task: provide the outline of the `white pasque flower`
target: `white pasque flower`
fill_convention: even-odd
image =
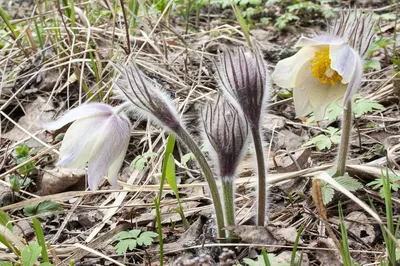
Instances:
[[[48,130],[53,130],[58,129],[71,122],[75,121],[68,129],[64,137],[60,150],[60,160],[57,165],[70,168],[79,168],[85,166],[88,161],[88,180],[89,186],[92,191],[96,190],[101,179],[107,174],[110,183],[115,187],[117,186],[117,178],[118,172],[122,164],[129,144],[131,124],[125,114],[121,113],[119,107],[113,107],[103,103],[88,103],[80,106],[65,113],[62,117],[55,121],[49,122],[40,121],[41,126]]]
[[[297,117],[303,117],[314,111],[316,119],[320,120],[324,118],[326,107],[333,102],[343,99],[344,107],[360,86],[363,72],[363,62],[362,58],[365,54],[374,34],[373,28],[374,24],[371,16],[362,14],[355,11],[349,11],[341,16],[331,28],[330,32],[313,38],[301,37],[294,47],[303,47],[294,55],[278,62],[272,76],[273,81],[279,86],[285,88],[293,88],[293,97]]]

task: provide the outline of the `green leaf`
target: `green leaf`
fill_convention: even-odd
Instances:
[[[344,187],[348,190],[353,192],[359,189],[363,188],[363,186],[361,182],[360,182],[356,179],[347,175],[344,176],[336,177],[335,180]]]
[[[19,192],[21,188],[21,182],[18,176],[13,174],[11,174],[9,179],[10,185],[11,190],[15,192]]]
[[[132,168],[132,166],[136,169],[140,171],[144,170],[147,166],[150,159],[158,154],[154,152],[146,152],[145,154],[139,155],[132,161],[131,166]]]
[[[335,120],[340,116],[341,116],[343,112],[343,108],[339,106],[335,101],[328,106],[326,110],[327,114],[328,114],[327,119],[331,121]]]
[[[0,261],[0,265],[3,266],[13,266],[13,264],[9,262],[4,261]]]
[[[329,137],[325,135],[321,134],[311,139],[304,144],[302,145],[304,146],[308,146],[315,145],[317,149],[318,150],[320,151],[326,149],[330,149],[332,145],[332,143]]]
[[[24,215],[27,216],[33,216],[45,213],[49,213],[58,211],[63,209],[62,208],[61,205],[56,202],[48,200],[46,200],[38,204],[26,206],[24,209]]]
[[[143,232],[137,239],[137,244],[140,246],[147,245],[151,245],[153,241],[153,238],[158,236],[158,234],[153,232]]]
[[[0,224],[6,227],[12,232],[13,232],[13,226],[11,222],[13,220],[2,210],[0,210]]]
[[[39,265],[40,266],[53,266],[53,264],[49,262],[44,262]]]
[[[382,48],[395,43],[393,39],[385,38],[381,38],[379,39],[374,43],[377,45]]]
[[[142,232],[138,229],[133,229],[135,230],[127,231],[123,231],[119,233],[114,236],[115,239],[119,240],[119,243],[115,246],[116,250],[117,253],[120,254],[124,253],[128,250],[132,250],[136,248],[138,246],[147,245],[151,245],[153,241],[153,238],[158,236],[158,234],[154,232],[149,231],[147,232]]]
[[[185,166],[187,166],[187,163],[190,161],[195,159],[193,153],[188,153],[184,155],[181,158],[181,164]]]
[[[33,266],[39,257],[41,253],[41,249],[42,249],[35,241],[24,248],[21,254],[21,258],[22,264],[24,266]]]
[[[362,116],[363,115],[373,111],[374,110],[385,110],[385,107],[378,103],[374,100],[368,99],[366,99],[360,96],[358,96],[356,101],[355,101],[353,109],[355,114],[358,116]]]
[[[333,187],[329,184],[325,182],[321,181],[321,186],[322,196],[323,204],[325,205],[332,201],[333,197],[335,193],[335,191]]]
[[[380,15],[380,18],[383,20],[396,20],[397,16],[396,14],[392,13],[387,13]]]
[[[380,60],[372,59],[368,59],[370,60],[366,60],[364,66],[364,70],[368,70],[370,69],[380,71],[381,69],[381,65],[379,61]]]
[[[141,230],[137,229],[133,229],[135,230],[127,231],[122,231],[114,236],[117,240],[120,240],[132,238],[137,238],[141,232]]]
[[[261,0],[249,0],[249,3],[252,5],[256,6],[260,6],[262,2]]]
[[[115,246],[117,255],[118,254],[122,254],[126,252],[128,250],[133,250],[137,247],[137,243],[136,240],[132,239],[125,239],[123,240],[122,240]]]
[[[16,158],[23,158],[28,157],[29,153],[29,146],[25,144],[21,144],[19,145],[15,148]]]
[[[179,197],[179,194],[177,184],[175,169],[175,164],[173,155],[170,152],[169,157],[167,163],[166,172],[166,176],[168,183],[173,191],[176,197]]]

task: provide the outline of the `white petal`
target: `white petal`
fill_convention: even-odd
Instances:
[[[321,121],[325,116],[327,107],[332,103],[342,99],[347,89],[347,85],[338,82],[332,87],[331,83],[323,84],[321,82],[319,86],[311,91],[309,96],[310,104],[312,105],[316,119]]]
[[[316,51],[320,49],[317,47],[305,47],[301,49],[295,54],[291,57],[282,60],[278,62],[273,73],[272,74],[272,78],[275,83],[279,86],[283,88],[291,88],[295,87],[296,83],[296,79],[299,71],[303,66],[305,64],[314,57]]]
[[[123,163],[129,144],[129,138],[128,138],[125,144],[125,147],[122,148],[120,153],[117,158],[109,168],[108,171],[108,180],[112,187],[116,189],[118,186],[118,182],[117,184],[118,178],[118,173]]]
[[[331,45],[339,45],[344,43],[346,42],[342,39],[336,36],[326,34],[324,35],[320,35],[313,38],[310,38],[302,36],[297,42],[295,46],[296,47],[307,47],[312,46]]]
[[[360,58],[356,51],[346,44],[339,45],[334,45],[330,46],[329,56],[331,60],[331,68],[338,72],[338,73],[342,78],[342,83],[345,84],[349,83],[354,74],[356,67],[358,58]]]
[[[344,100],[344,105],[345,107],[347,103],[357,91],[359,88],[362,81],[363,69],[363,62],[361,58],[360,57],[356,57],[356,64],[354,72],[352,77],[349,83],[346,91],[344,97],[343,102]]]
[[[76,121],[70,126],[65,135],[60,149],[60,160],[58,164],[65,167],[74,168],[79,168],[85,165],[85,163],[89,160],[91,152],[96,142],[99,131],[103,126],[106,121],[107,117],[103,116],[98,117],[96,116],[82,119]]]
[[[126,146],[129,141],[130,133],[130,125],[129,121],[126,117],[114,114],[108,118],[97,138],[97,140],[90,156],[88,168],[88,176],[89,186],[92,191],[96,190],[100,181],[120,155],[122,150],[126,149]]]
[[[295,105],[296,113],[296,117],[302,117],[307,115],[313,111],[313,105],[310,98],[311,95],[319,92],[319,88],[325,85],[315,78],[313,76],[310,69],[310,62],[304,64],[298,73],[296,80],[296,85],[293,91],[293,97]],[[327,96],[322,94],[321,96],[321,100],[325,100],[323,99]]]
[[[101,103],[87,103],[89,104],[84,104],[67,112],[61,117],[55,121],[49,122],[43,121],[39,121],[40,126],[48,130],[53,130],[58,129],[71,122],[76,120],[99,115],[108,115],[113,112],[113,108],[107,104]]]

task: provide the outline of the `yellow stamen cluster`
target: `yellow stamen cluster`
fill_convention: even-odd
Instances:
[[[315,57],[309,61],[311,63],[311,67],[312,75],[322,83],[330,83],[333,87],[337,81],[341,81],[342,77],[334,70],[330,67],[331,61],[331,60],[329,56],[329,47],[323,47],[322,49],[316,52],[315,53]]]

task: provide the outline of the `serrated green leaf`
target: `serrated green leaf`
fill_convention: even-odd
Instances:
[[[158,233],[150,231],[145,231],[147,232],[142,232],[142,235],[141,233],[140,237],[145,236],[143,237],[153,238],[158,237]]]
[[[343,176],[341,176],[334,178],[336,181],[348,190],[353,192],[359,189],[363,188],[363,186],[361,182],[360,182],[356,179],[347,175]]]
[[[19,145],[15,148],[16,158],[23,158],[28,157],[29,153],[29,146],[25,144],[21,144]]]
[[[56,202],[48,200],[46,200],[42,202],[41,203],[24,207],[24,215],[27,216],[33,216],[45,213],[49,213],[58,211],[63,209],[62,208],[61,205]]]
[[[357,116],[361,116],[370,112],[374,110],[385,110],[384,106],[383,106],[375,101],[370,99],[366,99],[361,97],[357,97],[359,98],[355,101],[354,108],[354,112]]]
[[[148,231],[142,233],[137,240],[138,245],[142,246],[143,245],[151,245],[154,240],[153,238],[158,236],[158,234],[154,232]]]
[[[371,69],[379,71],[381,70],[381,65],[379,61],[380,60],[372,59],[368,59],[370,60],[366,60],[364,64],[364,70],[368,70]]]
[[[137,246],[137,241],[134,239],[125,239],[123,240],[122,240],[115,246],[117,255],[118,254],[122,254],[126,252],[128,250],[134,250]]]
[[[26,248],[24,248],[22,251],[21,256],[22,265],[25,266],[33,266],[39,257],[41,253],[41,249],[43,249],[35,242],[34,242],[24,247]]]
[[[341,116],[343,112],[343,108],[339,106],[336,102],[332,102],[327,108],[326,111],[328,115],[327,118],[328,120],[332,121],[336,119],[340,116]]]
[[[333,187],[329,184],[325,182],[321,182],[321,188],[323,204],[325,205],[332,201],[333,197],[335,193],[335,191]]]

